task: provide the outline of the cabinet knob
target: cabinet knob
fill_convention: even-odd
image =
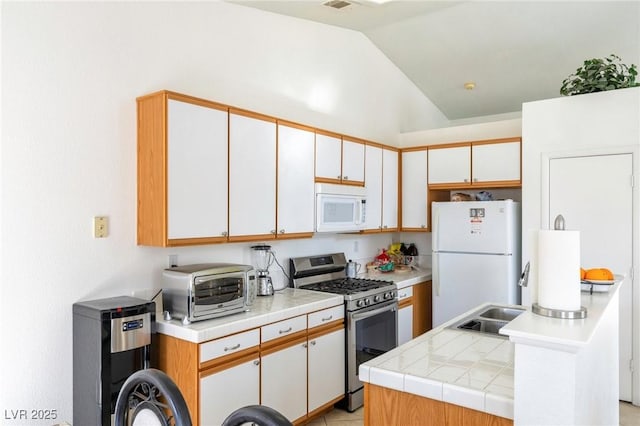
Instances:
[[[473,182],[478,182],[478,179],[477,178],[473,178]]]
[[[224,231],[220,234],[225,237],[228,236],[228,232],[226,231]]]
[[[421,224],[421,228],[426,228],[426,225],[425,224]]]
[[[387,229],[387,225],[384,225],[383,228],[386,229]]]
[[[269,232],[272,234],[276,234],[276,230],[274,229],[273,229]]]
[[[317,345],[316,344],[316,341],[312,341],[309,343],[313,346]]]
[[[279,232],[280,234],[284,234],[285,233],[285,229],[281,229]]]
[[[256,366],[260,364],[260,360],[254,360],[254,365],[256,365]]]
[[[305,342],[302,346],[305,348],[309,347],[308,346]]]
[[[339,175],[338,174],[337,179],[342,179],[342,177],[343,176]]]
[[[468,182],[469,181],[466,177],[464,180],[464,182]]]
[[[348,180],[348,176],[345,175],[343,178],[344,180]]]

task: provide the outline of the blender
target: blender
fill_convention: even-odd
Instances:
[[[253,254],[257,277],[257,296],[269,296],[274,294],[274,290],[272,280],[269,274],[269,268],[274,260],[273,252],[271,250],[271,246],[263,244],[250,247],[254,250]]]

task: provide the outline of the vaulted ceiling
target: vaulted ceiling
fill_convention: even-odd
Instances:
[[[613,53],[621,57],[625,64],[640,64],[640,1],[446,1],[322,0],[266,1],[228,0],[235,3],[277,13],[360,31],[374,43],[451,120],[521,111],[522,102],[558,97],[562,81],[579,67],[585,59],[605,57]],[[475,83],[474,90],[465,89],[465,83]]]

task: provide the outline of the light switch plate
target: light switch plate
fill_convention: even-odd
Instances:
[[[108,235],[108,218],[105,216],[95,216],[93,221],[94,225],[94,238],[106,238]]]

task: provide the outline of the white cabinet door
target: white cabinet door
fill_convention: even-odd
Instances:
[[[261,404],[268,406],[280,412],[292,422],[306,415],[307,411],[307,343],[300,343],[262,357],[261,380]]]
[[[315,166],[316,164],[315,176],[321,178],[332,179],[336,179],[340,180],[342,175],[341,169],[342,153],[342,142],[340,138],[318,133],[316,133],[316,155]]]
[[[168,239],[212,237],[222,236],[227,230],[227,126],[228,112],[220,110],[175,100],[168,99],[168,122],[167,126],[168,138],[167,172],[168,178],[167,197]]]
[[[428,192],[427,187],[428,183],[427,168],[427,162],[428,152],[426,149],[419,151],[406,151],[402,153],[402,229],[417,228],[425,229],[428,221]]]
[[[382,226],[383,230],[396,230],[398,225],[398,152],[393,150],[383,149],[383,153],[382,204]]]
[[[278,130],[278,182],[277,223],[278,235],[297,233],[312,233],[314,229],[314,202],[315,198],[314,187],[314,133],[310,131],[279,125]]]
[[[457,147],[450,147],[444,148],[430,147],[428,155],[428,172],[429,184],[462,183],[471,183],[471,146],[459,146]]]
[[[520,156],[520,141],[513,142],[484,144],[473,144],[472,149],[473,173],[473,183],[479,182],[502,181],[520,181],[521,177]]]
[[[276,190],[276,122],[230,113],[230,122],[229,135],[230,140],[229,163],[229,237],[253,235],[275,234]]]
[[[310,412],[329,402],[345,393],[345,331],[343,329],[318,337],[310,338],[308,350],[309,379],[308,390],[308,411]]]
[[[366,193],[366,208],[365,229],[370,230],[380,230],[382,225],[382,197],[383,185],[382,168],[383,162],[382,149],[379,147],[368,145],[366,147],[365,187]]]
[[[413,339],[413,305],[409,305],[398,310],[398,345],[401,345]]]
[[[365,182],[365,146],[363,143],[355,142],[343,139],[342,148],[342,178],[343,182]]]
[[[259,359],[256,355],[256,359],[246,362],[200,379],[200,425],[221,425],[224,419],[236,409],[249,405],[255,405],[260,403],[260,364]],[[192,419],[195,425],[196,419]]]
[[[548,223],[541,224],[551,230],[556,216],[562,213],[568,229],[580,230],[580,248],[581,266],[586,269],[600,267],[605,267],[625,277],[620,289],[619,357],[620,387],[620,400],[632,401],[632,378],[631,361],[633,357],[633,280],[632,276],[633,258],[633,231],[634,227],[633,210],[633,188],[631,184],[631,178],[633,174],[633,154],[623,154],[580,156],[549,159],[549,212]]]

